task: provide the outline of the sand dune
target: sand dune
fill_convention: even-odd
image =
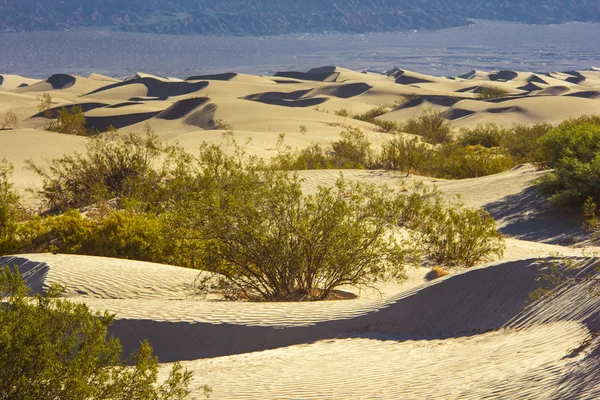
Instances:
[[[393,399],[493,399],[510,398],[553,399],[592,399],[600,397],[600,338],[574,354],[591,331],[600,331],[600,299],[588,297],[585,284],[562,288],[559,295],[546,302],[528,303],[529,294],[541,284],[537,279],[549,258],[576,259],[591,267],[600,248],[583,249],[586,237],[578,217],[550,211],[533,184],[543,173],[526,164],[500,174],[457,181],[419,177],[384,171],[346,170],[300,171],[304,193],[315,193],[319,186],[332,187],[342,171],[346,180],[378,184],[404,191],[414,180],[437,186],[448,201],[459,196],[466,206],[484,208],[496,219],[507,245],[503,258],[429,283],[424,279],[429,269],[409,269],[407,282],[382,282],[377,291],[340,288],[357,298],[317,303],[259,303],[223,301],[217,292],[204,297],[194,296],[193,284],[199,271],[136,261],[72,255],[29,254],[0,258],[0,265],[18,265],[31,287],[38,292],[54,283],[66,284],[68,298],[86,303],[93,309],[118,313],[111,332],[122,340],[126,353],[137,347],[142,339],[149,338],[163,365],[163,376],[170,362],[181,361],[195,372],[194,385],[211,384],[215,399],[370,398]],[[147,122],[162,139],[194,152],[204,140],[218,144],[227,152],[234,152],[228,130],[249,154],[269,159],[287,149],[305,148],[314,143],[331,144],[348,125],[361,128],[376,148],[391,136],[372,124],[341,115],[363,113],[381,105],[390,111],[378,118],[402,123],[428,109],[441,111],[455,129],[491,122],[510,127],[515,123],[555,122],[600,111],[600,70],[541,73],[514,71],[474,71],[454,77],[437,77],[399,69],[383,74],[364,73],[337,67],[321,67],[304,72],[288,71],[269,76],[253,76],[231,72],[209,75],[196,74],[184,80],[137,73],[123,80],[91,73],[88,78],[59,73],[41,81],[0,74],[0,123],[10,110],[18,116],[20,127],[0,130],[0,156],[15,165],[13,182],[28,204],[37,204],[30,191],[42,188],[41,179],[25,167],[26,158],[38,163],[84,149],[88,139],[42,130],[47,121],[37,108],[39,95],[50,92],[53,102],[51,111],[81,105],[89,127],[104,131],[111,124],[123,132],[142,131]],[[509,92],[507,97],[483,101],[477,96],[485,87],[499,87]],[[201,398],[200,389],[191,398]]]

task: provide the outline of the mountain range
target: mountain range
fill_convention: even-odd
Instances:
[[[85,27],[103,27],[124,31],[175,34],[229,35],[250,36],[275,35],[291,33],[357,33],[423,29],[439,29],[470,24],[470,19],[484,19],[510,21],[533,24],[553,24],[573,21],[592,22],[600,21],[600,1],[596,0],[496,0],[267,0],[0,0],[0,32],[9,32],[75,29]]]

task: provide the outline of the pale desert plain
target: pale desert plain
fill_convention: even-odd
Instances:
[[[586,285],[566,286],[550,299],[532,303],[528,296],[539,287],[538,277],[548,258],[578,260],[587,268],[595,266],[597,251],[576,216],[547,208],[544,197],[535,191],[535,180],[544,173],[528,163],[499,174],[462,180],[445,180],[380,170],[343,170],[345,179],[399,188],[409,179],[438,187],[448,200],[459,194],[465,206],[485,208],[495,219],[507,242],[503,257],[429,282],[425,278],[429,268],[409,268],[407,281],[382,283],[377,291],[342,288],[358,295],[350,300],[292,303],[229,301],[194,296],[189,289],[199,271],[139,261],[77,255],[47,254],[24,254],[0,258],[0,265],[18,264],[29,285],[36,291],[55,283],[66,285],[68,298],[88,304],[94,310],[107,310],[118,315],[110,332],[121,340],[126,353],[148,338],[167,375],[167,367],[178,361],[194,373],[192,398],[203,398],[202,385],[209,385],[215,399],[600,399],[600,336],[589,334],[600,331],[600,299],[589,295]],[[24,166],[27,158],[39,163],[85,149],[86,137],[45,131],[46,120],[38,112],[39,97],[49,92],[56,107],[81,104],[88,126],[104,133],[110,124],[123,132],[142,132],[148,123],[164,142],[177,143],[193,153],[204,140],[219,144],[226,152],[234,150],[224,132],[230,130],[248,154],[268,159],[287,149],[303,149],[314,143],[328,145],[339,138],[343,124],[361,128],[376,148],[390,136],[371,123],[335,114],[338,109],[360,114],[382,105],[390,109],[378,119],[401,123],[429,109],[443,112],[455,130],[491,123],[506,127],[542,122],[555,123],[585,115],[600,114],[600,69],[543,73],[511,71],[473,71],[457,77],[438,77],[397,69],[384,74],[366,73],[334,67],[323,67],[304,72],[282,72],[269,77],[230,73],[191,76],[185,79],[160,77],[142,73],[121,80],[97,74],[86,77],[60,74],[41,80],[0,74],[0,122],[9,111],[17,115],[20,127],[0,130],[0,155],[15,166],[12,183],[27,202],[36,203],[33,191],[41,189],[42,179]],[[305,193],[314,193],[319,186],[334,186],[339,170],[299,171]],[[493,86],[505,90],[508,96],[489,100],[478,98],[482,88]]]

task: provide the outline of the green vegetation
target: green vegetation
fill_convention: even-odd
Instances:
[[[19,204],[19,197],[14,191],[10,178],[12,176],[13,168],[5,158],[0,161],[0,255],[13,253],[17,245],[17,240],[15,236],[15,232],[21,219],[21,210]]]
[[[4,122],[1,124],[0,128],[3,129],[10,128],[14,129],[18,129],[20,125],[19,120],[16,114],[12,111],[8,111],[5,116]]]
[[[499,87],[495,86],[490,86],[492,87],[485,87],[479,92],[477,97],[482,100],[486,100],[507,97],[509,94],[509,92]]]
[[[107,329],[113,322],[114,316],[107,313],[92,313],[86,305],[59,298],[65,289],[54,285],[43,295],[28,296],[28,290],[17,269],[13,272],[9,267],[0,270],[0,399],[14,400],[37,399],[182,399],[188,396],[192,373],[175,364],[167,380],[157,384],[158,359],[152,356],[152,348],[148,342],[144,342],[128,362],[120,361],[122,349],[118,339],[107,336]],[[205,394],[211,390],[205,387]]]
[[[48,167],[40,166],[28,161],[28,167],[45,179],[41,194],[48,210],[53,212],[84,207],[104,200],[129,198],[130,197],[151,199],[158,194],[159,184],[167,172],[167,166],[155,169],[153,164],[158,163],[162,154],[172,152],[172,148],[164,147],[150,127],[146,125],[146,132],[144,136],[132,134],[119,134],[115,131],[94,137],[86,144],[87,152],[83,154],[76,153],[51,161]]]
[[[453,141],[451,130],[450,122],[444,117],[442,113],[433,109],[428,109],[418,116],[408,120],[402,125],[401,130],[406,133],[423,137],[426,142],[433,144],[441,144],[448,143]]]
[[[471,267],[481,262],[493,260],[495,256],[502,257],[505,247],[502,236],[497,230],[495,221],[488,213],[480,209],[466,208],[459,203],[450,206],[436,202],[433,207],[428,208],[427,213],[422,214],[416,221],[416,225],[413,230],[413,238],[419,242],[430,259],[436,263],[448,266],[454,266]]]
[[[81,106],[73,106],[69,107],[63,107],[56,111],[56,119],[50,122],[46,129],[50,131],[66,134],[86,136],[92,134],[86,127],[86,120],[82,110]]]
[[[600,202],[600,117],[584,117],[565,121],[551,130],[539,139],[539,151],[545,166],[553,169],[539,181],[539,186],[543,193],[547,194],[554,205],[581,208],[589,197],[596,203]]]
[[[218,272],[222,278],[217,286],[230,298],[274,300],[315,300],[327,298],[339,285],[371,285],[383,278],[403,278],[405,262],[416,262],[422,249],[427,258],[449,265],[470,266],[485,256],[468,256],[469,234],[482,234],[477,243],[486,244],[486,240],[495,240],[489,220],[475,216],[461,205],[443,203],[439,194],[418,187],[410,193],[395,193],[387,189],[347,183],[341,178],[333,189],[321,188],[311,196],[303,195],[297,175],[245,155],[237,144],[234,155],[228,156],[216,145],[203,144],[195,157],[178,148],[162,146],[148,128],[145,135],[106,135],[90,138],[87,152],[51,161],[48,168],[31,165],[45,180],[41,195],[50,214],[25,218],[18,215],[18,201],[8,180],[11,168],[5,163],[3,170],[3,212],[2,253],[51,251],[125,258],[165,263]],[[315,151],[326,162],[334,161],[345,167],[371,163],[370,144],[360,129],[348,129],[332,147],[333,156]],[[419,233],[421,239],[410,243],[430,243],[435,224],[441,224],[462,235],[459,250],[441,257],[433,244],[423,249],[407,243],[390,234],[401,228]],[[497,253],[494,247],[481,250],[486,257]],[[473,231],[463,231],[462,220],[469,223]]]

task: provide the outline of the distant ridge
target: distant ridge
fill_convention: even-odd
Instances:
[[[181,0],[62,0],[0,0],[0,32],[10,32],[71,29],[81,27],[108,27],[123,31],[178,34],[229,35],[250,36],[273,35],[292,33],[357,33],[414,29],[439,29],[470,24],[468,19],[485,19],[537,24],[552,24],[573,21],[600,21],[600,6],[597,0],[547,0],[541,5],[539,1],[529,0],[516,0],[508,2],[494,2],[479,0],[442,0],[434,2],[414,0],[306,0],[302,1],[282,0],[275,1],[263,0],[199,0],[195,1]]]

